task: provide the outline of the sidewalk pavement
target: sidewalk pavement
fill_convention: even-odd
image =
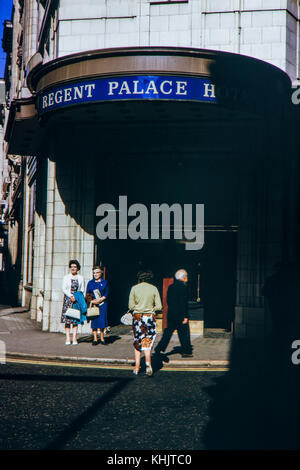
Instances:
[[[109,365],[130,366],[134,364],[134,352],[131,327],[123,325],[118,325],[111,328],[111,332],[105,336],[107,344],[103,345],[92,346],[92,335],[80,334],[80,326],[78,330],[78,345],[65,346],[65,336],[60,333],[51,333],[42,331],[40,324],[30,319],[30,313],[21,307],[0,306],[0,339],[5,345],[6,358],[27,359],[45,361],[54,361]],[[207,338],[192,334],[193,358],[182,358],[180,353],[178,336],[175,332],[165,353],[170,361],[164,363],[164,368],[188,369],[193,368],[227,368],[229,364],[229,358],[231,346],[231,338]],[[162,334],[157,334],[154,349],[160,338]]]

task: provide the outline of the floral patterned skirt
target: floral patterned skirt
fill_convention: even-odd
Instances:
[[[67,312],[68,308],[72,308],[73,304],[72,300],[68,297],[65,295],[64,295],[62,312],[61,319],[61,323],[65,323],[65,327],[70,327],[71,325],[77,327],[80,322],[74,319],[69,318],[64,314]]]
[[[147,350],[151,350],[155,340],[156,336],[156,325],[155,316],[151,315],[139,313],[135,313],[133,316],[133,323],[134,345],[135,349],[139,351]]]

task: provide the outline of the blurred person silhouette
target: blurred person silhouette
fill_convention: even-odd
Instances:
[[[266,303],[265,307],[270,320],[269,335],[273,350],[273,353],[276,352],[277,358],[280,362],[285,362],[290,351],[290,343],[298,328],[296,325],[299,323],[299,309],[300,305],[299,300],[299,272],[297,265],[281,261],[276,263],[274,267],[276,271],[270,276],[266,280],[262,290]]]
[[[300,414],[298,392],[300,383],[299,378],[299,365],[293,363],[292,358],[294,351],[292,347],[294,340],[300,340],[300,301],[299,297],[300,277],[299,265],[295,262],[291,263],[280,261],[274,267],[276,272],[267,278],[262,292],[266,300],[266,309],[270,317],[269,340],[267,344],[268,350],[266,357],[265,370],[268,374],[270,393],[268,399],[268,405],[276,417],[277,425],[281,430],[276,437],[283,448],[299,448],[298,429]]]

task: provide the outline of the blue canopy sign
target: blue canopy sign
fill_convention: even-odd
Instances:
[[[209,79],[194,77],[157,75],[153,76],[122,76],[69,83],[58,87],[49,89],[41,93],[38,98],[38,111],[40,115],[44,113],[55,109],[59,109],[74,105],[106,101],[133,100],[176,100],[195,101],[215,103],[217,102],[215,86]]]

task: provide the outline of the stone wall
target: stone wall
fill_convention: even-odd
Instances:
[[[36,216],[36,224],[34,258],[34,281],[31,317],[42,323],[42,330],[53,331],[64,331],[64,327],[60,322],[63,299],[62,286],[63,276],[69,272],[68,264],[70,259],[77,259],[82,267],[80,272],[83,276],[86,282],[92,278],[92,273],[94,245],[93,199],[94,197],[93,180],[82,167],[82,163],[74,158],[72,162],[72,172],[68,164],[61,159],[57,163],[47,159],[47,178],[44,174],[40,175],[39,183],[44,189],[44,195],[45,207],[38,208]],[[90,327],[86,325],[80,332],[90,331]]]
[[[104,48],[139,46],[170,46],[204,48],[244,54],[266,61],[285,70],[290,76],[292,80],[296,80],[298,76],[297,56],[298,52],[298,8],[296,0],[189,0],[185,2],[158,2],[146,0],[112,0],[105,2],[94,0],[86,0],[84,10],[79,0],[61,0],[58,18],[59,29],[58,56],[62,56],[76,52]]]

